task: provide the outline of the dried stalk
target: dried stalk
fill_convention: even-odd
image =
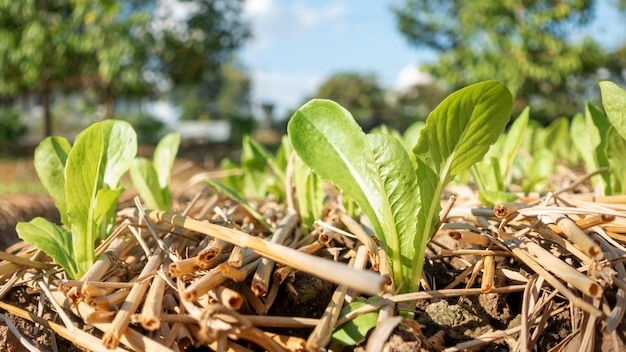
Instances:
[[[519,202],[513,203],[503,203],[495,204],[493,210],[494,215],[499,218],[506,218],[513,214],[521,209],[528,208],[530,204]]]
[[[370,336],[367,343],[366,348],[366,352],[378,352],[384,350],[384,346],[389,337],[395,328],[403,322],[404,318],[400,316],[396,316],[388,319],[380,325],[376,327]]]
[[[483,273],[481,283],[481,293],[489,293],[495,286],[495,264],[494,257],[490,255],[486,255],[488,256],[484,256],[483,265]]]
[[[130,290],[126,289],[120,289],[109,295],[94,297],[87,297],[85,300],[86,303],[97,311],[116,311],[120,304],[122,304],[129,294]]]
[[[142,315],[141,322],[142,327],[147,330],[152,331],[156,330],[160,328],[161,323],[159,318],[162,312],[162,306],[165,289],[165,281],[160,276],[156,275],[153,279],[147,295],[146,295],[141,314]]]
[[[116,262],[121,252],[125,251],[132,243],[132,241],[128,241],[120,237],[113,240],[107,250],[98,259],[82,277],[80,281],[100,281]],[[79,304],[83,297],[79,287],[70,289],[68,293],[68,297],[73,305]]]
[[[217,239],[213,239],[207,246],[198,253],[197,258],[197,262],[205,262],[210,261],[231,247],[231,244],[225,241],[222,241]]]
[[[60,336],[76,345],[86,349],[98,352],[107,352],[112,351],[103,347],[100,340],[94,336],[87,333],[79,329],[74,328],[72,324],[69,328],[51,321],[46,320],[32,313],[0,301],[0,308],[23,319],[36,323],[55,332]],[[123,352],[126,350],[118,348],[113,351]]]
[[[598,283],[561,260],[545,249],[524,236],[520,236],[519,240],[521,243],[520,248],[525,249],[528,253],[536,262],[546,269],[562,279],[585,294],[594,297],[601,297],[603,290]]]
[[[345,285],[339,285],[332,297],[325,311],[320,319],[319,323],[315,328],[307,340],[306,345],[306,351],[318,351],[326,346],[330,342],[333,329],[336,325],[341,310],[344,302],[344,298],[348,287]]]
[[[338,212],[339,218],[340,220],[352,234],[354,234],[359,241],[368,248],[371,262],[372,264],[372,268],[377,271],[380,264],[380,260],[378,256],[378,247],[372,236],[368,235],[361,225],[352,218],[343,212]]]
[[[174,351],[139,332],[132,329],[125,329],[120,338],[120,342],[127,346],[131,347],[136,350],[174,352]],[[83,317],[87,317],[93,314],[94,310],[85,303],[79,303],[73,308],[68,298],[61,292],[52,292],[52,295],[57,302],[67,309],[72,309],[76,315]],[[113,325],[109,322],[97,322],[89,322],[100,331],[106,331]],[[98,340],[98,343],[88,346],[87,349],[100,349],[102,342]]]
[[[244,300],[241,294],[236,291],[226,287],[222,286],[218,286],[218,287],[209,291],[209,296],[210,296],[222,304],[227,308],[235,310],[239,310]]]
[[[24,266],[37,269],[48,270],[53,268],[57,266],[56,264],[46,263],[35,260],[31,258],[27,258],[17,255],[10,254],[4,251],[0,251],[0,260],[4,260],[14,264],[12,272],[20,266]]]
[[[490,243],[490,239],[483,234],[474,233],[470,231],[464,230],[450,230],[446,232],[450,237],[456,240],[461,242],[480,245],[485,246]]]
[[[303,253],[285,246],[277,245],[234,229],[227,228],[164,212],[153,211],[148,215],[155,221],[164,221],[174,225],[221,239],[245,247],[253,249],[262,255],[301,271],[312,274],[331,282],[339,284],[346,283],[353,288],[370,295],[376,295],[383,287],[384,279],[374,272],[351,269],[344,264],[333,262],[309,255]]]
[[[268,258],[262,258],[252,280],[251,287],[253,292],[258,296],[265,296],[268,289],[271,276],[275,263],[276,262]],[[297,213],[293,212],[288,212],[288,214],[282,219],[270,241],[271,243],[282,244],[288,236],[294,229],[299,219]]]
[[[127,330],[131,315],[135,312],[142,300],[142,296],[143,296],[148,287],[148,282],[142,282],[133,287],[130,292],[127,299],[122,306],[111,325],[103,337],[103,342],[104,346],[111,349],[117,347],[123,333]],[[141,276],[146,275],[159,267],[163,259],[163,252],[161,248],[157,248],[154,254],[150,256],[146,265],[143,270]]]
[[[523,262],[538,274],[540,275],[557,290],[563,294],[571,303],[585,311],[597,317],[602,317],[602,312],[575,295],[553,275],[552,275],[534,260],[531,255],[526,252],[515,245],[512,246],[513,253]]]
[[[183,300],[188,302],[196,300],[200,296],[206,293],[210,290],[219,286],[230,278],[218,266],[202,277],[195,281],[182,292],[181,296]],[[255,269],[259,262],[253,261],[245,265],[242,269],[242,271],[251,271]]]

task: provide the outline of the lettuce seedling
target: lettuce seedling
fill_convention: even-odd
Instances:
[[[365,134],[348,111],[336,103],[328,100],[312,100],[295,112],[288,124],[288,134],[293,148],[301,159],[318,175],[332,183],[358,204],[362,211],[368,218],[377,237],[381,242],[389,258],[397,291],[406,292],[418,290],[426,244],[433,233],[441,209],[440,200],[445,187],[458,174],[480,160],[503,131],[509,119],[512,106],[512,95],[505,86],[495,81],[487,81],[464,88],[450,95],[430,114],[416,144],[412,149],[415,162],[398,139],[388,134]]]
[[[172,198],[170,190],[170,175],[181,140],[180,134],[176,133],[170,133],[162,138],[155,148],[152,162],[147,159],[142,157],[138,157],[134,160],[130,169],[130,175],[134,186],[143,200],[149,208],[157,210],[170,211],[172,203]]]
[[[41,217],[36,218],[29,222],[19,222],[16,227],[19,237],[49,255],[55,262],[63,267],[71,278],[78,279],[95,263],[95,247],[97,242],[109,236],[115,223],[116,203],[123,189],[118,185],[122,176],[129,168],[136,154],[137,148],[137,136],[131,125],[124,121],[109,120],[93,124],[78,135],[73,148],[64,137],[49,137],[43,140],[35,151],[34,164],[42,184],[54,198],[64,227],[58,226]]]
[[[626,189],[626,160],[624,156],[626,153],[626,90],[622,89],[614,83],[609,81],[604,81],[599,83],[601,91],[603,105],[608,119],[612,126],[607,130],[605,152],[611,172],[611,191],[615,194],[623,193]]]
[[[479,199],[485,204],[494,204],[504,202],[511,202],[519,198],[514,194],[507,192],[507,180],[516,155],[520,147],[524,133],[528,124],[529,118],[529,108],[525,108],[522,112],[510,127],[507,134],[502,134],[494,145],[483,159],[479,162],[473,165],[470,169],[473,178],[479,191]]]

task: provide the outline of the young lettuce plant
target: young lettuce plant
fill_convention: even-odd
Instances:
[[[603,105],[608,119],[612,126],[608,130],[606,137],[606,146],[605,152],[611,172],[611,191],[615,194],[623,194],[626,190],[626,158],[623,157],[626,153],[626,90],[622,89],[614,83],[609,81],[604,81],[599,83],[601,91]]]
[[[130,175],[134,186],[143,200],[149,208],[157,210],[170,211],[172,203],[172,198],[170,190],[170,175],[181,140],[180,134],[176,133],[170,133],[162,138],[155,148],[152,162],[146,158],[138,157],[134,160],[130,169]]]
[[[471,174],[479,191],[479,199],[485,204],[491,205],[503,202],[511,202],[519,198],[514,194],[507,192],[507,181],[514,160],[520,147],[524,133],[528,124],[529,118],[529,108],[525,108],[522,112],[510,127],[507,134],[502,134],[494,145],[483,159],[470,168]]]
[[[115,223],[115,214],[117,201],[123,189],[119,185],[120,178],[129,168],[136,154],[137,148],[137,136],[131,125],[124,121],[109,120],[93,124],[78,135],[73,148],[64,137],[49,137],[43,140],[35,151],[34,162],[36,170],[42,183],[55,200],[64,227],[58,226],[41,217],[36,218],[29,222],[19,222],[16,227],[19,237],[49,255],[55,262],[63,267],[72,279],[79,279],[96,261],[95,248],[97,242],[109,236]]]
[[[396,290],[401,293],[418,290],[426,244],[433,232],[441,209],[440,199],[445,187],[458,174],[480,160],[503,131],[509,119],[512,106],[512,95],[505,86],[495,81],[486,81],[462,89],[450,95],[430,114],[417,142],[411,151],[415,158],[414,163],[399,139],[387,134],[365,134],[348,111],[330,100],[312,100],[295,112],[288,125],[288,134],[293,148],[304,163],[322,178],[328,180],[359,205],[361,210],[368,218],[390,261]]]

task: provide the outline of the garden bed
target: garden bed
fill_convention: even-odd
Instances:
[[[302,271],[293,271],[279,262],[268,282],[254,280],[263,256],[235,254],[245,243],[215,241],[215,232],[202,233],[184,224],[173,225],[155,221],[156,213],[149,214],[151,226],[176,257],[160,249],[134,207],[119,210],[115,240],[100,247],[105,254],[82,281],[69,281],[45,255],[35,253],[30,246],[20,242],[6,252],[42,266],[38,269],[3,262],[2,308],[23,334],[40,348],[53,344],[63,350],[70,347],[98,350],[107,345],[140,350],[182,350],[191,346],[240,350],[302,350],[307,344],[341,350],[329,340],[343,302],[356,298],[350,276],[338,285]],[[443,349],[520,350],[526,340],[528,348],[577,351],[583,340],[591,339],[598,350],[624,350],[623,310],[625,295],[620,285],[625,279],[622,261],[623,239],[617,230],[626,229],[622,218],[610,215],[623,210],[623,204],[594,202],[583,193],[585,183],[554,196],[530,199],[515,204],[516,216],[496,217],[492,209],[482,207],[465,186],[448,190],[459,195],[428,247],[421,291],[402,295],[380,292],[385,299],[371,307],[389,313],[379,315],[379,328],[359,345],[375,338],[378,343],[387,342],[392,350]],[[332,231],[330,225],[349,231],[355,225],[343,223],[334,192],[327,198],[324,222],[310,236],[302,237],[292,220],[286,219],[287,206],[269,201],[257,205],[271,224],[287,226],[282,244],[311,254],[322,264],[332,261],[346,263],[371,271],[373,257],[360,242],[342,232]],[[237,230],[255,237],[268,239],[271,234],[234,201],[205,190],[190,200],[189,195],[178,197],[175,214],[220,228]],[[584,263],[589,257],[575,251],[558,226],[537,221],[546,211],[546,205],[553,205],[551,210],[587,224],[582,227],[599,241],[606,259]],[[537,257],[535,243],[592,281],[599,293],[594,297],[573,288],[569,278],[553,281],[562,272],[541,265],[546,258]],[[3,327],[5,345],[19,350],[20,343]],[[253,290],[264,282],[268,292],[258,297]],[[199,259],[199,255],[208,253],[215,247],[214,259]],[[397,310],[414,313],[414,320],[399,316]],[[145,245],[143,250],[131,232],[140,233]],[[201,287],[188,302],[190,287]],[[185,184],[185,189],[202,188],[200,184]],[[287,272],[280,284],[276,272]],[[242,265],[232,263],[239,258]]]

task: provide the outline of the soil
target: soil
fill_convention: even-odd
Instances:
[[[414,310],[414,319],[422,326],[420,330],[401,324],[394,331],[386,345],[387,351],[411,351],[428,350],[428,338],[438,335],[443,336],[442,346],[454,346],[465,341],[471,341],[488,333],[512,329],[521,326],[523,291],[503,293],[490,293],[457,297],[418,300]],[[337,286],[306,273],[297,272],[292,283],[281,286],[275,302],[267,314],[273,316],[319,318],[325,310]],[[52,199],[43,195],[13,195],[0,197],[0,245],[4,250],[17,241],[14,228],[17,221],[27,221],[36,216],[43,216],[52,221],[60,220]],[[449,285],[471,264],[475,264],[481,256],[465,255],[438,257],[444,247],[449,250],[472,249],[485,249],[481,246],[455,241],[444,235],[434,237],[440,246],[430,246],[429,255],[436,259],[425,262],[424,273],[433,289],[441,289]],[[546,326],[538,332],[534,350],[542,351],[550,349],[565,341],[560,351],[577,351],[581,345],[581,333],[568,340],[573,331],[570,302],[559,294],[552,299],[551,311],[563,310],[548,319]],[[43,351],[83,351],[85,350],[37,325],[7,312],[2,312],[16,325],[21,334]],[[44,306],[40,307],[40,292],[30,287],[25,283],[14,285],[1,300],[5,303],[39,315],[44,319],[61,323],[54,309],[45,299],[41,300]],[[185,189],[175,193],[182,202],[189,200],[203,188],[197,184],[190,185],[185,182],[200,172],[215,168],[215,160],[192,160],[186,169],[187,161],[177,161],[177,166],[185,169],[177,174],[178,185],[185,185]],[[626,325],[623,320],[616,330],[617,341],[613,341],[604,323],[597,323],[595,351],[626,351]],[[506,336],[474,348],[484,351],[513,351],[519,335]],[[0,345],[6,351],[25,351],[24,347],[4,324],[0,322]],[[498,257],[497,268],[512,270],[529,279],[534,272],[523,264],[509,257]],[[312,328],[271,328],[263,330],[287,336],[306,338],[311,334]],[[100,338],[102,333],[82,321],[82,319],[68,312],[75,320],[76,326]],[[478,275],[472,283],[468,277],[457,284],[454,288],[480,287],[482,276]],[[617,288],[606,286],[604,296],[610,306],[615,305]],[[339,347],[333,344],[333,351],[363,351],[367,339],[354,347]],[[496,287],[503,287],[514,284],[499,274],[496,278]],[[346,248],[346,240],[333,240],[326,248]],[[206,346],[188,349],[209,350]],[[262,350],[259,346],[251,345],[252,350]],[[130,199],[132,195],[125,194],[125,199]],[[136,330],[145,332],[135,324]]]

